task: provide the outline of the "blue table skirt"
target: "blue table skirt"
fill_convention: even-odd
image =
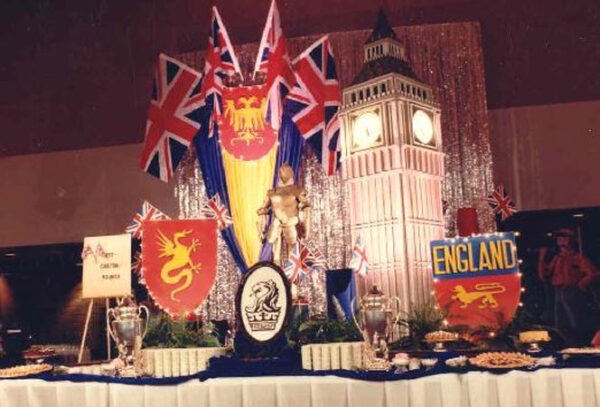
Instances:
[[[484,371],[496,374],[504,374],[513,370],[531,372],[543,369],[600,368],[600,358],[572,358],[564,364],[560,354],[555,355],[558,364],[550,367],[541,367],[518,369],[504,369],[490,370],[477,368],[472,366],[461,368],[452,368],[443,363],[444,355],[436,354],[440,360],[433,368],[408,371],[400,373],[371,371],[365,372],[342,370],[315,371],[302,369],[298,358],[285,358],[265,360],[242,360],[224,356],[211,359],[209,369],[194,375],[168,378],[118,378],[106,376],[79,374],[57,374],[47,373],[26,377],[52,381],[91,382],[128,384],[133,385],[174,385],[193,380],[203,381],[216,378],[275,376],[336,376],[345,378],[372,381],[383,381],[410,380],[439,374],[454,373],[458,374],[479,371]],[[12,378],[2,380],[16,380]]]

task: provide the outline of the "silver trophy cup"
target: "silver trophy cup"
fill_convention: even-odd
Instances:
[[[368,293],[361,298],[360,316],[363,332],[367,338],[369,343],[379,358],[388,359],[388,354],[387,341],[391,333],[392,321],[398,317],[398,314],[392,318],[393,311],[391,305],[394,300],[400,305],[400,299],[397,297],[388,298],[374,285]]]
[[[131,299],[121,300],[116,307],[108,309],[106,314],[108,331],[116,344],[119,352],[119,358],[123,361],[124,367],[121,373],[135,371],[141,348],[142,340],[146,333],[149,319],[149,311],[147,307],[143,305],[138,306]],[[145,321],[141,316],[143,310],[146,314]]]

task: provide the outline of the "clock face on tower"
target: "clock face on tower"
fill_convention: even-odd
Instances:
[[[353,150],[360,150],[372,147],[381,143],[382,139],[382,125],[380,117],[377,110],[360,113],[354,118],[352,134],[352,138]]]
[[[432,119],[430,115],[422,110],[418,109],[413,112],[412,122],[413,134],[416,140],[420,143],[428,145],[433,145],[434,128]]]

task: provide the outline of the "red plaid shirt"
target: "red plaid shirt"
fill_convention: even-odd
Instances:
[[[553,286],[578,286],[583,289],[588,285],[599,275],[598,272],[591,262],[583,256],[576,252],[557,253],[549,263],[540,263],[538,271],[539,275],[542,280],[550,280]]]

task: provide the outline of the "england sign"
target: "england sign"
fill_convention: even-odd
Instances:
[[[495,329],[511,321],[518,306],[521,292],[521,282],[514,233],[498,233],[487,235],[432,241],[431,245],[434,292],[440,308],[446,312],[448,323],[453,326],[463,326],[473,329],[488,328]]]

